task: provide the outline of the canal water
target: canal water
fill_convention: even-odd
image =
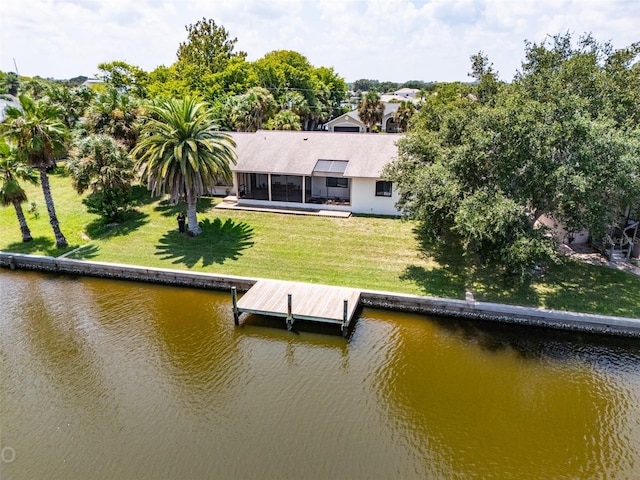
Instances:
[[[230,294],[97,279],[1,270],[0,275],[0,479],[335,479],[640,479],[640,341],[635,340],[511,327],[363,309],[348,339],[336,329],[297,325],[297,331],[287,331],[282,320],[243,316],[240,328],[233,325]]]

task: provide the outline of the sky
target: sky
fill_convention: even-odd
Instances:
[[[79,76],[95,77],[99,63],[120,60],[150,71],[161,65],[169,66],[175,62],[179,44],[187,40],[186,26],[205,18],[213,20],[228,31],[231,38],[237,38],[236,50],[246,51],[248,61],[257,60],[272,50],[292,50],[304,55],[314,67],[330,67],[349,83],[363,78],[401,83],[410,80],[435,81],[469,81],[470,56],[481,51],[487,56],[502,80],[511,81],[524,59],[525,41],[539,43],[553,35],[570,33],[576,38],[590,32],[598,42],[610,42],[614,48],[624,48],[640,40],[640,0],[2,0],[0,7],[0,71],[18,71],[19,75],[63,79]]]

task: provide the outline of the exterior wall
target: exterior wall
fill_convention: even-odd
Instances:
[[[356,213],[386,215],[400,215],[400,212],[396,209],[395,204],[400,199],[394,184],[392,187],[392,197],[375,196],[376,181],[380,179],[368,178],[351,178],[351,212]]]
[[[338,205],[284,202],[238,198],[238,205],[277,208],[293,208],[315,210],[331,210],[348,211],[355,213],[381,215],[400,215],[400,212],[396,209],[395,204],[399,199],[399,197],[394,186],[392,186],[392,197],[375,196],[376,179],[351,178],[350,181],[351,198],[350,205]]]
[[[393,123],[394,115],[392,112],[391,114],[385,115],[383,118],[381,125],[381,131],[383,132],[387,132],[387,127],[391,126],[388,124]],[[391,132],[389,133],[395,133],[395,131]]]
[[[328,195],[338,197],[345,194],[345,190],[350,191],[350,205],[339,205],[284,202],[261,200],[246,198],[238,198],[238,205],[278,208],[293,208],[315,210],[331,210],[348,211],[355,213],[382,215],[401,215],[394,205],[399,199],[395,186],[392,186],[392,197],[375,196],[376,181],[380,179],[370,178],[349,178],[350,189],[338,188],[328,188],[332,191],[336,190],[335,195]],[[325,177],[313,177],[313,192],[317,189],[318,185],[323,186],[316,193],[320,197],[326,196],[327,190],[324,186]],[[234,184],[237,185],[237,173],[234,172]]]
[[[236,190],[233,185],[219,185],[208,189],[207,194],[214,196],[221,196],[236,195]]]
[[[349,187],[345,188],[339,187],[326,187],[327,177],[319,176],[313,176],[311,183],[312,183],[311,194],[313,197],[328,198],[332,198],[349,199]],[[351,179],[347,179],[350,185],[352,181]]]
[[[366,128],[362,122],[352,117],[348,113],[334,119],[330,121],[326,124],[328,131],[334,132],[335,127],[358,127],[360,132],[361,133],[366,131]]]
[[[558,225],[553,219],[545,215],[544,215],[539,218],[538,223],[542,224],[550,228],[554,236],[559,243],[569,244],[568,232],[562,225]],[[589,239],[589,232],[586,230],[574,233],[574,238],[571,244],[578,245],[583,245],[587,243]]]

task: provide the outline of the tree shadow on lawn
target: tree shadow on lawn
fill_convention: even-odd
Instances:
[[[399,279],[411,282],[419,286],[424,295],[431,296],[458,299],[464,299],[467,291],[472,291],[476,300],[518,304],[537,305],[539,301],[537,292],[532,288],[530,281],[522,283],[517,279],[507,277],[494,268],[481,266],[479,259],[471,256],[464,256],[462,246],[459,240],[454,237],[438,243],[425,241],[418,228],[414,228],[414,233],[419,242],[419,256],[428,261],[435,261],[436,265],[431,268],[414,265],[407,266]]]
[[[603,314],[636,318],[640,318],[640,277],[605,266],[599,265],[590,265],[571,259],[567,259],[561,264],[550,268],[545,277],[545,282],[547,289],[545,296],[545,302],[548,308],[587,312],[594,312]]]
[[[159,212],[163,216],[176,216],[180,212],[186,213],[186,205],[183,203],[173,203],[169,200],[162,200],[154,209],[154,211]],[[199,197],[197,204],[197,212],[205,212],[211,209],[215,202],[212,197]]]
[[[17,253],[28,254],[32,254],[35,252],[44,252],[44,255],[51,256],[57,256],[62,254],[75,248],[71,246],[64,249],[56,249],[54,239],[44,236],[34,237],[32,241],[28,242],[17,242],[7,245],[7,251]]]
[[[86,260],[92,259],[98,256],[98,254],[100,247],[96,245],[86,245],[67,257],[71,259]]]
[[[95,239],[100,238],[104,239],[117,236],[125,236],[135,231],[148,222],[149,215],[137,210],[134,210],[126,214],[126,219],[120,223],[105,223],[105,220],[101,218],[95,220],[87,225],[85,231],[90,238]]]
[[[228,260],[237,260],[244,249],[253,246],[253,228],[243,222],[238,223],[228,218],[224,223],[218,218],[212,220],[206,219],[200,223],[203,232],[198,236],[192,237],[175,231],[167,232],[156,246],[156,255],[161,256],[163,260],[172,260],[172,264],[183,264],[189,268],[201,261],[204,267],[216,263],[221,264]]]
[[[419,286],[423,295],[448,298],[464,298],[467,287],[469,272],[469,268],[465,263],[459,246],[449,242],[435,243],[427,242],[421,234],[419,228],[415,227],[413,232],[419,243],[418,256],[429,262],[435,261],[436,265],[431,268],[414,265],[408,265],[400,277],[401,280],[411,282]]]
[[[131,193],[134,200],[139,206],[146,205],[156,202],[156,197],[153,196],[146,186],[140,185],[133,185]]]

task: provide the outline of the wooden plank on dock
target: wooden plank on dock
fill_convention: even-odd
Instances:
[[[305,283],[273,280],[259,280],[238,300],[236,309],[238,313],[251,313],[288,318],[288,296],[291,295],[291,313],[292,319],[338,324],[343,326],[343,331],[347,328],[359,304],[360,290],[344,287],[338,287]],[[345,312],[345,299],[348,305]]]

